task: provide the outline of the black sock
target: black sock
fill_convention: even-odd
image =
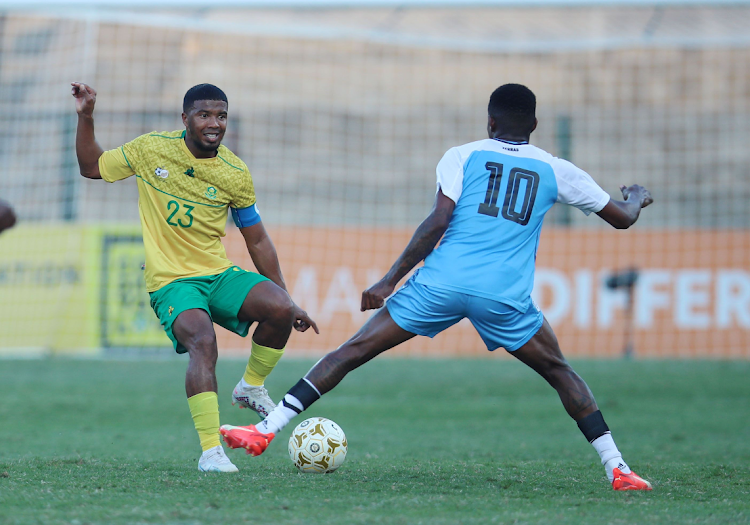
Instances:
[[[305,410],[321,397],[315,388],[305,379],[301,379],[288,391],[287,395],[291,396],[301,404],[301,410],[299,406],[294,406],[294,403],[287,403],[286,396],[283,402],[285,406],[299,413]]]
[[[583,418],[577,422],[579,428],[587,440],[591,443],[595,440],[609,431],[609,429],[602,416],[601,411],[597,410],[597,411]]]

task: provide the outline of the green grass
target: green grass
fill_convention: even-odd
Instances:
[[[466,523],[750,523],[750,362],[652,362],[594,361],[573,363],[593,390],[622,453],[631,466],[655,485],[651,493],[615,493],[606,481],[598,457],[563,410],[553,390],[520,363],[501,359],[441,361],[377,360],[354,372],[333,392],[314,405],[308,413],[333,419],[344,428],[350,445],[347,463],[336,473],[324,476],[298,474],[286,454],[286,442],[292,427],[285,429],[262,457],[252,458],[234,450],[228,453],[242,471],[235,475],[201,474],[197,469],[199,448],[182,390],[186,359],[160,361],[0,361],[0,523],[342,523],[435,524]],[[229,404],[231,390],[245,365],[236,361],[223,361],[218,368],[222,422],[244,425],[256,419]],[[279,398],[312,363],[284,359],[267,383],[274,398]]]

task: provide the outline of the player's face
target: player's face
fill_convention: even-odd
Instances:
[[[195,102],[193,107],[187,114],[183,113],[183,122],[186,128],[186,139],[190,141],[194,148],[202,152],[214,154],[219,147],[226,131],[228,104],[223,101],[203,100]]]

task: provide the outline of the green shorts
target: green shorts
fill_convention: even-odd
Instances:
[[[187,349],[176,340],[172,330],[172,324],[179,314],[188,309],[202,309],[208,313],[213,322],[243,337],[247,336],[251,322],[240,321],[237,316],[248,293],[258,283],[270,280],[263,276],[234,266],[217,275],[179,279],[151,293],[151,305],[173,345],[177,353],[186,353]]]

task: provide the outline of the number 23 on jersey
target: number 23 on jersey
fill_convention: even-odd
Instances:
[[[167,218],[167,223],[172,226],[176,227],[189,228],[193,225],[193,219],[192,211],[196,207],[185,204],[181,204],[174,200],[170,200],[167,205],[167,210],[169,214]]]

